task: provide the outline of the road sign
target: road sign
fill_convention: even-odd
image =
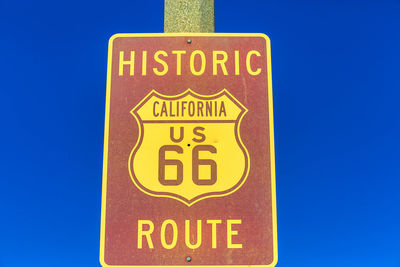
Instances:
[[[262,34],[219,34],[165,33],[161,34],[118,34],[111,37],[109,46],[104,153],[100,258],[101,266],[197,266],[234,265],[275,266],[277,261],[277,247],[274,152],[270,50],[269,38]]]

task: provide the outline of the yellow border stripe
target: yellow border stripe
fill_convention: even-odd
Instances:
[[[272,266],[276,266],[278,259],[278,255],[277,232],[277,219],[276,196],[276,185],[275,162],[275,156],[274,133],[273,107],[272,81],[272,72],[271,55],[271,51],[270,40],[267,36],[266,40],[267,50],[267,60],[268,90],[269,120],[270,142],[270,151],[271,173],[271,189],[272,209],[273,231],[273,244],[274,260]]]
[[[109,129],[109,122],[110,100],[111,79],[112,61],[112,52],[114,36],[109,40],[108,53],[107,72],[106,95],[105,115],[104,138],[103,168],[102,198],[101,217],[100,243],[100,262],[102,266],[107,266],[104,260],[105,236],[105,229],[106,207],[107,183],[107,175],[108,153]]]
[[[105,113],[104,143],[103,166],[102,198],[100,240],[100,262],[103,267],[144,267],[155,266],[153,265],[148,265],[142,266],[138,265],[132,266],[122,265],[124,266],[110,265],[106,264],[104,260],[105,238],[106,199],[107,187],[107,174],[108,152],[109,124],[110,99],[111,81],[112,55],[113,41],[119,37],[172,37],[185,36],[228,37],[263,37],[266,41],[268,89],[268,94],[270,141],[271,178],[272,209],[273,231],[273,262],[268,265],[248,265],[251,266],[274,267],[277,263],[278,258],[277,229],[276,191],[275,162],[273,114],[272,83],[271,60],[271,53],[270,40],[267,35],[259,33],[158,33],[136,34],[127,33],[125,34],[116,34],[111,37],[109,41],[108,54],[107,77],[107,87]],[[212,267],[216,265],[199,265],[201,266],[191,265],[193,267]],[[242,267],[245,265],[217,265],[218,266]],[[186,267],[189,265],[172,265],[175,267]]]

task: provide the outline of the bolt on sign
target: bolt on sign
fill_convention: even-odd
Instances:
[[[270,48],[269,38],[262,34],[219,34],[166,33],[160,34],[118,34],[111,37],[109,45],[105,128],[100,260],[102,266],[220,266],[228,265],[275,266],[277,261],[277,244],[274,153]]]

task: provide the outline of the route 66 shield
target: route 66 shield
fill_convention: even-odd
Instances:
[[[139,137],[129,157],[129,170],[132,181],[142,192],[154,197],[165,197],[172,198],[190,206],[199,201],[208,198],[226,196],[233,193],[241,187],[245,182],[249,172],[250,161],[248,152],[240,137],[240,122],[247,112],[247,108],[225,89],[214,95],[200,95],[189,89],[178,95],[163,95],[153,90],[132,109],[131,113],[135,118],[139,126]]]

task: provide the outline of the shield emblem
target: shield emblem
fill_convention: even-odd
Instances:
[[[149,93],[131,112],[139,126],[139,138],[129,157],[129,171],[133,182],[142,192],[155,197],[166,197],[175,199],[184,203],[189,206],[203,199],[214,197],[221,197],[231,194],[240,188],[245,182],[249,172],[250,161],[248,152],[240,137],[240,126],[243,116],[247,113],[247,109],[232,95],[225,89],[214,95],[200,95],[189,89],[181,94],[171,96],[163,95],[154,90]]]

